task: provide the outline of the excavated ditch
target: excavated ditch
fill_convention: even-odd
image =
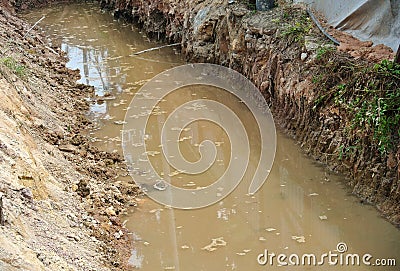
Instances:
[[[104,92],[75,83],[79,72],[68,69],[64,53],[58,48],[63,44],[50,44],[43,35],[8,12],[14,7],[19,10],[48,5],[59,1],[3,1],[1,27],[6,30],[2,35],[2,60],[9,58],[1,67],[3,77],[2,90],[9,100],[2,100],[1,109],[4,114],[1,138],[2,187],[5,221],[1,234],[2,245],[0,267],[5,270],[15,270],[28,267],[34,270],[92,270],[123,269],[130,254],[132,265],[139,264],[144,252],[146,259],[156,257],[157,251],[152,247],[162,240],[163,228],[151,240],[135,239],[137,235],[148,236],[148,224],[156,226],[176,216],[183,223],[174,230],[178,239],[166,240],[163,249],[164,264],[159,266],[159,261],[151,261],[151,268],[172,268],[177,262],[168,255],[182,235],[198,234],[183,230],[181,226],[191,220],[186,214],[177,214],[139,199],[144,207],[135,214],[126,217],[129,229],[134,232],[134,250],[120,219],[130,205],[136,205],[137,187],[133,182],[114,181],[116,177],[125,174],[124,164],[112,140],[118,136],[108,123],[100,128],[106,129],[107,150],[103,143],[93,144],[93,136],[104,135],[86,116],[87,109],[95,114],[102,111],[102,104],[111,104]],[[91,3],[111,10],[116,17],[122,17],[136,23],[152,37],[182,43],[183,56],[189,61],[217,63],[231,67],[243,73],[258,86],[270,104],[276,119],[285,131],[299,141],[303,150],[333,170],[349,176],[348,183],[362,200],[374,204],[392,223],[399,224],[398,154],[394,151],[386,156],[380,156],[370,138],[363,138],[362,149],[338,160],[340,146],[350,143],[342,126],[348,123],[348,116],[331,104],[315,110],[314,100],[321,93],[314,88],[311,70],[320,64],[316,58],[318,48],[328,42],[314,27],[302,34],[305,41],[304,46],[298,46],[298,42],[282,38],[282,20],[286,15],[303,21],[305,12],[302,7],[255,14],[239,3],[229,5],[224,1],[204,1],[196,4],[183,1],[103,1]],[[379,245],[376,250],[380,257],[390,257],[390,252],[398,251],[398,244],[392,241],[397,231],[379,219],[375,221],[373,209],[359,204],[354,198],[340,195],[344,190],[332,188],[336,197],[352,202],[339,205],[346,210],[355,210],[347,214],[370,225],[364,235],[357,235],[357,230],[339,234],[321,235],[333,237],[323,247],[329,248],[342,238],[350,240],[352,245],[361,251],[362,241],[373,235],[382,241],[387,240],[391,245]],[[317,194],[312,191],[319,188],[308,181],[300,184],[287,174],[284,166],[277,175],[281,181],[276,189],[281,195],[292,194],[300,187],[311,190],[288,201],[291,208],[296,208],[286,213],[288,219],[299,212],[296,199],[312,206],[318,203],[310,198]],[[313,208],[307,215],[313,227],[332,219],[330,227],[316,227],[334,232],[347,226],[336,223],[335,215],[327,215],[333,206],[321,204],[328,209]],[[285,225],[273,224],[269,223],[251,224],[295,240],[307,240],[307,247],[314,248],[312,233],[285,230]],[[240,198],[232,201],[231,207],[214,210],[220,219],[234,220],[233,226],[243,223],[232,214],[242,211],[236,205],[247,200]],[[228,258],[247,257],[262,250],[258,246],[254,251],[238,246]],[[344,54],[338,53],[337,62],[370,65],[370,60],[354,60]],[[182,250],[207,244],[207,240],[201,238],[181,245]],[[266,210],[250,208],[243,221],[254,219]],[[329,171],[321,171],[316,179],[340,180]],[[249,233],[248,238],[258,238],[258,243],[271,237],[259,233],[258,229]],[[232,268],[238,263],[246,266],[246,260],[233,260],[228,263]],[[20,72],[18,62],[28,69],[28,76]],[[366,247],[371,250],[376,243],[372,238]],[[144,227],[136,224],[137,220],[149,221]],[[215,229],[224,234],[218,220]],[[304,162],[303,167],[316,167],[310,162]],[[206,219],[210,215],[199,213],[197,217]],[[207,261],[206,257],[198,263],[199,268]],[[234,237],[231,242],[241,244],[240,240]],[[380,228],[385,236],[376,233]],[[194,262],[183,263],[193,267]],[[114,107],[124,106],[122,101]],[[92,134],[86,135],[88,127]],[[383,53],[381,57],[393,55]],[[90,106],[87,101],[96,102]]]

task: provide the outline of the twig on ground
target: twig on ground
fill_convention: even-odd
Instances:
[[[25,34],[23,37],[24,39],[26,37],[33,28],[45,18],[45,16],[44,16],[40,19],[30,28],[29,29]]]

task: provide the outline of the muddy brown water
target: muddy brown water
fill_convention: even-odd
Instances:
[[[283,270],[400,270],[394,266],[379,267],[374,264],[376,259],[395,259],[400,266],[400,231],[380,217],[378,212],[371,206],[361,204],[358,199],[350,195],[342,177],[333,174],[304,156],[298,146],[290,139],[278,132],[278,142],[275,162],[269,178],[260,191],[253,196],[247,195],[248,180],[241,183],[233,193],[218,203],[206,208],[195,210],[175,210],[158,204],[146,197],[139,199],[139,205],[123,217],[132,236],[134,249],[129,260],[133,270]],[[93,142],[105,150],[121,152],[121,125],[131,99],[144,83],[159,73],[183,63],[181,56],[174,48],[165,48],[133,57],[132,53],[161,45],[150,40],[134,26],[114,20],[111,15],[100,11],[97,4],[80,4],[58,5],[23,14],[24,18],[33,23],[43,16],[47,16],[40,24],[52,39],[66,51],[70,60],[68,66],[72,68],[79,68],[82,76],[81,82],[95,86],[99,101],[92,103],[88,116],[97,123],[97,128],[89,132]],[[229,158],[230,148],[229,140],[218,126],[205,122],[200,122],[185,131],[187,138],[192,138],[180,146],[188,160],[198,160],[198,153],[193,152],[193,144],[205,137],[221,143],[218,147],[218,162],[212,170],[189,179],[183,178],[183,174],[176,174],[173,180],[177,183],[183,179],[182,186],[202,186],[212,183],[227,167],[225,160]],[[161,114],[166,115],[178,105],[200,96],[218,100],[215,88],[193,87],[168,97],[160,106]],[[270,254],[285,254],[288,258],[281,257],[281,264],[297,261],[295,254],[299,255],[299,266],[279,266],[276,256],[265,265],[260,265],[257,260],[264,261],[265,249]],[[160,128],[159,118],[152,117],[146,131],[150,134],[157,134]],[[227,96],[222,99],[231,107],[240,110],[240,104],[233,97]],[[346,265],[354,254],[360,255],[360,266]],[[337,265],[329,265],[327,255],[324,259],[324,264],[319,265],[324,253],[339,254],[330,259]],[[315,254],[317,258],[317,265],[309,264],[306,255]],[[150,159],[155,164],[163,165],[162,155],[156,155]],[[372,257],[370,267],[362,263],[364,253]],[[347,252],[339,253],[336,246],[340,243],[347,244]],[[251,123],[252,119],[248,112],[243,112],[241,118]],[[155,150],[159,147],[155,139],[149,142]],[[172,170],[159,166],[158,171]],[[254,139],[252,145],[258,146]],[[192,130],[196,130],[196,139]],[[119,180],[126,181],[126,177]]]

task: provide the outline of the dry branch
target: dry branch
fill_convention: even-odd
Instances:
[[[173,43],[175,44],[170,44],[157,47],[152,48],[137,52],[132,54],[132,56],[134,56],[148,52],[153,51],[160,49],[166,48],[167,47],[171,47],[180,45],[182,43]]]

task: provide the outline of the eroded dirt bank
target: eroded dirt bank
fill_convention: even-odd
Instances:
[[[66,60],[59,48],[50,46],[47,40],[34,29],[29,31],[31,26],[17,18],[7,10],[7,6],[0,6],[0,185],[0,195],[2,199],[0,235],[0,269],[5,271],[14,270],[123,270],[130,247],[130,243],[118,215],[129,204],[134,204],[133,196],[137,193],[136,185],[114,183],[119,169],[123,168],[122,159],[117,154],[102,152],[93,147],[81,131],[91,125],[85,116],[89,105],[83,100],[93,94],[93,88],[75,83],[80,73],[66,68]]]
[[[110,9],[116,17],[124,17],[140,24],[152,37],[161,37],[172,42],[181,42],[183,51],[188,61],[218,63],[240,71],[255,83],[270,103],[276,120],[285,130],[299,141],[306,152],[336,171],[346,174],[349,178],[348,183],[356,194],[365,202],[375,205],[389,220],[398,225],[400,221],[400,206],[399,163],[400,159],[398,106],[400,102],[399,91],[399,68],[394,68],[390,61],[377,64],[384,59],[392,59],[394,55],[391,50],[380,45],[373,48],[370,42],[359,42],[342,33],[332,30],[333,34],[341,41],[340,52],[325,38],[311,21],[304,8],[278,3],[279,7],[269,12],[257,12],[249,10],[249,6],[240,1],[230,4],[223,0],[189,1],[165,0],[101,0],[101,7]],[[382,101],[388,101],[385,106],[380,105]]]

